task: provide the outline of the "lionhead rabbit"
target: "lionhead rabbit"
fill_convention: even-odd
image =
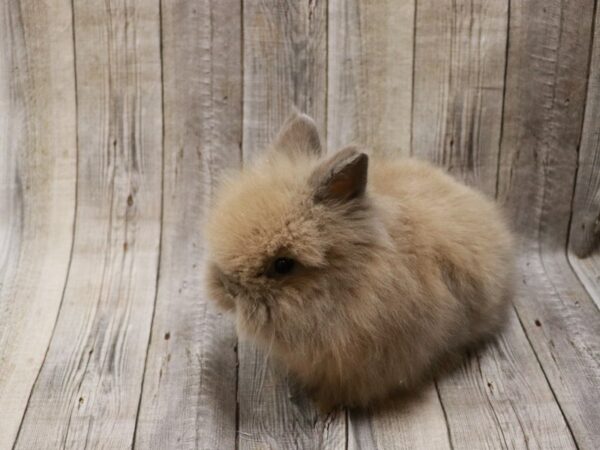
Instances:
[[[444,357],[495,332],[502,325],[510,302],[513,247],[511,236],[494,204],[431,165],[411,159],[371,158],[352,147],[344,149],[329,157],[322,157],[318,133],[313,121],[307,115],[295,114],[289,118],[263,159],[232,177],[220,187],[206,230],[209,247],[207,282],[210,296],[222,307],[235,315],[238,333],[255,341],[266,350],[308,391],[322,408],[340,405],[367,406],[398,389],[409,388],[423,380]]]

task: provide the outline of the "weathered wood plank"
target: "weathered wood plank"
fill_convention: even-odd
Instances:
[[[267,146],[294,106],[313,117],[324,141],[326,125],[327,43],[327,6],[325,0],[313,0],[306,2],[267,0],[258,0],[246,3],[243,10],[244,96],[244,111],[243,142],[245,162]]]
[[[452,173],[458,175],[466,182],[493,196],[496,189],[496,178],[499,155],[502,114],[508,14],[508,1],[488,0],[465,0],[455,1],[419,0],[417,4],[415,47],[413,127],[413,154],[423,157],[445,167]]]
[[[580,279],[596,303],[600,308],[600,255],[598,251],[598,245],[600,237],[600,65],[600,8],[596,7],[595,28],[589,78],[584,122],[579,152],[579,163],[573,208],[573,215],[570,232],[570,250],[569,259]]]
[[[511,2],[510,38],[499,183],[499,197],[506,205],[523,237],[521,244],[522,257],[519,265],[521,281],[528,286],[527,294],[516,297],[517,313],[580,448],[597,448],[599,444],[600,402],[600,313],[570,269],[565,253],[571,202],[577,161],[577,146],[582,124],[594,2],[590,0],[550,3],[540,0],[520,0]]]
[[[596,12],[592,51],[585,108],[585,114],[579,152],[579,163],[573,208],[573,215],[570,238],[570,248],[577,256],[582,257],[588,256],[597,246],[600,241],[600,88],[600,8],[596,8]]]
[[[243,145],[244,161],[250,160],[266,147],[291,110],[292,104],[312,115],[323,136],[326,129],[325,111],[326,97],[325,87],[327,75],[326,6],[324,1],[305,2],[265,0],[244,3],[244,106]],[[246,342],[240,342],[239,349],[238,399],[239,405],[239,448],[345,448],[345,414],[339,413],[323,419],[306,399],[290,400],[289,386],[280,374],[276,374],[266,355]]]
[[[205,0],[198,2],[180,0],[162,2],[162,46],[163,64],[165,153],[161,258],[157,301],[135,442],[136,448],[234,448],[236,441],[236,339],[231,320],[218,314],[209,302],[204,291],[203,269],[204,245],[201,232],[214,184],[222,168],[239,166],[241,162],[241,17],[240,2],[236,0]]]
[[[415,6],[413,1],[396,2],[391,0],[373,2],[365,0],[329,0],[329,23],[328,40],[329,44],[328,91],[328,147],[331,152],[354,141],[376,151],[409,154],[411,143],[411,121],[413,58],[413,42]]]
[[[76,113],[71,10],[70,1],[46,2],[9,0],[0,3],[0,405],[0,448],[9,448],[13,445],[32,388],[43,361],[57,316],[67,275],[72,242],[75,207],[76,147]]]
[[[434,450],[451,448],[444,413],[441,408],[435,384],[431,383],[423,391],[416,393],[413,398],[400,398],[393,401],[387,406],[370,411],[349,411],[348,449],[352,450],[383,449],[429,449]]]
[[[577,443],[580,448],[597,448],[600,440],[599,417],[599,395],[597,387],[600,382],[600,313],[572,272],[562,252],[553,253],[545,248],[540,249],[531,243],[524,248],[524,256],[519,266],[522,277],[521,282],[527,286],[527,294],[518,297],[516,301],[518,314],[533,347]]]
[[[78,190],[75,237],[72,262],[63,303],[47,356],[33,391],[17,442],[17,448],[77,448],[90,447],[123,448],[131,446],[140,395],[144,364],[154,302],[158,260],[161,199],[162,138],[159,21],[159,2],[131,1],[106,3],[76,2],[74,13],[78,117]]]
[[[332,0],[329,7],[328,147],[333,151],[354,141],[365,146],[368,151],[408,155],[410,151],[413,71],[413,43],[415,6],[413,2],[403,2],[400,8],[397,2],[338,1]],[[348,431],[348,448],[436,448],[445,449],[450,447],[443,411],[435,388],[432,384],[423,394],[411,399],[399,399],[384,409],[372,413],[353,411],[349,412]]]
[[[598,253],[594,253],[583,259],[579,259],[577,256],[570,253],[568,257],[570,263],[577,275],[580,281],[585,287],[588,293],[595,303],[598,308],[600,308],[600,256]]]
[[[345,412],[336,412],[325,417],[318,413],[310,401],[303,397],[297,397],[298,393],[293,392],[287,381],[269,362],[266,354],[248,343],[240,341],[239,350],[238,400],[239,404],[239,423],[238,436],[240,449],[302,449],[307,448],[330,449],[344,449],[346,444],[345,429]]]
[[[506,331],[492,343],[470,355],[460,370],[438,381],[438,388],[447,416],[453,449],[540,448],[558,448],[562,449],[575,448],[571,434],[531,347],[516,316],[512,313]],[[527,290],[520,295],[527,296]]]

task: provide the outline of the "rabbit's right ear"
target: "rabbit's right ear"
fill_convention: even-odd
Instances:
[[[318,131],[314,120],[307,115],[299,112],[294,112],[285,122],[271,146],[273,151],[285,153],[289,156],[300,155],[308,155],[319,156],[322,150]]]
[[[368,158],[367,154],[359,152],[355,147],[349,147],[342,150],[316,168],[309,178],[309,184],[314,188],[314,198],[315,203],[326,202],[342,203],[363,196],[366,190],[368,167]]]

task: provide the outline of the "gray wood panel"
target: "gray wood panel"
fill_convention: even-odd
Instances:
[[[574,270],[579,280],[585,287],[589,295],[593,300],[598,308],[600,308],[600,255],[597,251],[580,260],[576,255],[569,253],[569,263]]]
[[[328,14],[328,80],[327,91],[328,135],[327,144],[330,152],[355,142],[371,151],[406,155],[410,154],[413,69],[413,45],[415,5],[413,1],[396,2],[392,0],[385,0],[374,2],[366,0],[330,0]]]
[[[202,229],[215,183],[224,168],[240,166],[241,160],[241,14],[239,1],[205,0],[194,3],[182,0],[162,2],[162,41],[164,108],[164,165],[162,237],[158,293],[135,443],[139,449],[158,448],[234,448],[236,443],[236,338],[231,319],[217,312],[206,296],[203,284],[204,243],[202,237]]]
[[[579,151],[579,161],[576,186],[573,207],[573,216],[570,231],[570,261],[581,281],[586,287],[598,307],[600,307],[600,252],[598,248],[600,237],[600,8],[596,7],[595,27],[589,77],[584,121]]]
[[[600,241],[600,22],[600,8],[596,8],[596,12],[590,68],[587,83],[587,96],[585,106],[585,114],[581,139],[579,146],[579,161],[574,201],[570,240],[570,248],[574,254],[580,257],[589,256],[591,252],[597,248]]]
[[[413,126],[413,154],[425,158],[445,167],[452,173],[491,196],[495,195],[501,133],[506,50],[508,37],[508,0],[418,0],[417,5],[415,43]]]
[[[67,275],[75,210],[76,130],[73,48],[70,1],[44,3],[8,0],[0,3],[0,406],[0,448],[9,448],[14,442],[34,383],[43,361],[58,312]]]
[[[244,162],[250,161],[264,150],[294,105],[313,116],[322,134],[327,129],[325,120],[327,50],[326,45],[326,3],[322,1],[306,2],[265,0],[244,3],[244,97],[243,144]],[[291,400],[290,387],[281,374],[276,373],[266,354],[247,342],[241,341],[239,345],[238,397],[239,407],[239,448],[345,448],[345,414],[339,413],[326,418],[319,415],[313,405],[304,398]]]
[[[244,162],[248,161],[267,146],[294,106],[313,117],[323,138],[326,134],[327,44],[327,2],[323,0],[313,0],[306,2],[267,0],[256,0],[244,4],[243,15],[243,49],[244,73],[243,88],[244,92],[243,113],[244,121],[243,130]]]
[[[75,2],[74,14],[78,120],[78,164],[77,207],[73,257],[63,302],[46,359],[33,390],[17,443],[16,448],[123,448],[131,446],[140,396],[144,364],[154,305],[159,247],[162,151],[162,140],[159,17],[158,2],[135,1],[104,4],[93,2]]]
[[[438,387],[448,422],[453,449],[540,448],[572,449],[576,448],[565,420],[516,315],[512,312],[508,325],[502,334],[484,348],[467,355],[466,361],[457,372],[438,378]]]
[[[573,273],[566,258],[567,233],[577,160],[577,145],[582,125],[591,32],[593,1],[582,0],[561,3],[528,0],[511,2],[510,36],[499,185],[499,197],[506,207],[523,237],[520,244],[521,256],[519,267],[520,282],[523,288],[516,299],[517,314],[580,448],[598,448],[600,414],[600,393],[598,386],[600,375],[600,323],[598,310]]]
[[[423,449],[440,450],[452,448],[444,414],[435,384],[431,383],[412,397],[404,397],[390,400],[388,404],[373,410],[365,411],[353,411],[349,413],[348,448],[352,450],[367,449]]]

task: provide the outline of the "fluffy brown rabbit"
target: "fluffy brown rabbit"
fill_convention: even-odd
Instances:
[[[503,324],[510,301],[514,243],[495,205],[479,193],[463,185],[432,165],[412,159],[370,157],[349,147],[323,159],[318,134],[312,119],[297,113],[287,121],[264,158],[231,177],[220,188],[206,230],[209,247],[207,280],[210,295],[221,307],[234,313],[239,334],[251,339],[268,351],[324,409],[337,405],[367,406],[390,395],[393,391],[410,388],[423,381],[444,358],[495,333]]]

